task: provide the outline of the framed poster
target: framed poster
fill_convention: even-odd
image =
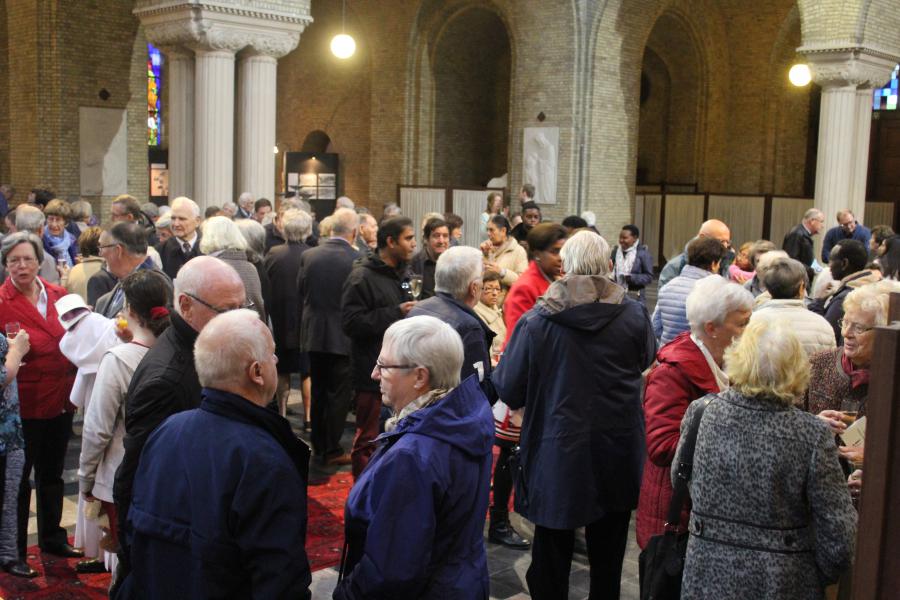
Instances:
[[[284,174],[285,172],[284,188],[285,192],[295,192],[309,202],[319,215],[331,214],[335,200],[341,194],[338,153],[286,152]]]

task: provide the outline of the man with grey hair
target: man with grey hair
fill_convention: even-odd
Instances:
[[[163,270],[170,278],[175,278],[180,268],[193,258],[201,255],[200,246],[200,233],[198,229],[201,222],[199,206],[191,199],[183,196],[174,199],[171,204],[170,219],[173,237],[167,240],[160,248],[159,252],[161,259]]]
[[[377,247],[377,243],[378,221],[370,214],[367,213],[359,215],[359,225],[358,227],[359,233],[356,240],[356,247],[360,254],[364,255],[369,254],[375,251]]]
[[[255,200],[253,194],[249,192],[244,192],[239,196],[237,204],[238,204],[237,210],[234,216],[235,219],[249,219],[253,217]]]
[[[483,257],[479,249],[463,246],[446,249],[438,258],[435,273],[435,295],[416,304],[406,317],[423,315],[437,318],[453,327],[462,338],[464,349],[464,360],[461,372],[461,380],[475,374],[491,404],[496,401],[497,395],[491,382],[491,364],[489,351],[495,333],[477,316],[473,309],[481,297],[483,269]]]
[[[792,258],[802,263],[806,268],[809,281],[814,280],[815,272],[812,267],[814,260],[814,245],[813,236],[819,233],[824,226],[824,214],[818,208],[811,208],[805,212],[800,224],[796,225],[784,238],[782,248]]]
[[[17,231],[26,231],[34,234],[43,239],[45,220],[43,212],[38,208],[34,206],[26,204],[20,204],[15,211],[15,225]],[[56,261],[50,252],[45,252],[39,271],[39,275],[45,280],[51,283],[60,284],[60,274],[57,268]]]
[[[106,262],[106,270],[119,281],[112,290],[100,297],[97,301],[95,311],[107,318],[114,318],[124,307],[124,293],[121,286],[121,281],[130,274],[138,270],[148,269],[157,270],[153,262],[148,255],[148,246],[145,229],[136,222],[122,221],[101,233],[99,240],[100,255]],[[88,283],[89,287],[96,276],[102,282],[106,282],[106,274],[100,271],[92,276]],[[168,280],[169,278],[159,271]]]
[[[165,419],[173,414],[197,407],[200,401],[200,385],[194,363],[193,346],[199,332],[217,315],[243,307],[245,303],[245,290],[240,275],[229,265],[214,257],[197,257],[185,264],[178,272],[174,288],[174,311],[170,312],[171,324],[144,357],[133,375],[126,395],[124,453],[122,462],[116,474],[114,496],[119,522],[120,542],[128,540],[126,519],[131,501],[133,480],[142,450],[150,435]],[[119,555],[122,574],[130,571],[130,558],[128,544],[124,543]]]
[[[805,267],[798,261],[787,257],[774,259],[767,267],[762,277],[766,289],[771,298],[758,305],[752,314],[751,321],[763,318],[784,318],[790,321],[792,330],[797,336],[808,356],[820,351],[834,349],[836,345],[833,329],[824,317],[809,310],[805,302],[808,283]]]
[[[238,208],[237,204],[231,201],[228,201],[223,204],[221,209],[222,215],[232,219],[234,219],[236,215]]]
[[[533,598],[567,598],[575,530],[585,526],[590,570],[591,598],[618,598],[631,512],[637,505],[646,445],[641,401],[642,373],[654,360],[656,345],[646,307],[627,296],[625,290],[608,279],[609,245],[597,234],[584,229],[568,239],[560,252],[565,276],[552,283],[533,308],[519,319],[493,378],[501,398],[512,409],[526,408],[521,437],[521,469],[515,496],[515,510],[535,524],[531,564],[525,577]]]
[[[340,196],[336,201],[335,206],[335,210],[343,208],[355,209],[355,203],[349,197],[345,196]]]
[[[359,257],[353,247],[356,236],[358,217],[351,209],[339,209],[333,214],[334,220],[330,238],[304,254],[301,259],[299,275],[297,279],[301,304],[300,343],[302,350],[308,353],[313,402],[311,411],[312,445],[316,458],[325,464],[336,465],[349,464],[350,457],[340,443],[352,396],[350,360],[350,341],[341,326],[341,298],[343,286],[353,268],[353,264]]]
[[[309,448],[294,435],[287,420],[265,409],[276,387],[276,361],[273,337],[254,311],[238,310],[214,317],[197,337],[194,347],[194,358],[203,398],[198,408],[169,417],[146,443],[135,479],[133,501],[129,518],[133,534],[131,589],[140,590],[149,598],[221,597],[308,598],[311,575],[305,550],[307,483]],[[213,541],[217,551],[206,553],[197,540]]]
[[[265,250],[267,255],[272,248],[285,243],[285,238],[282,220],[282,217],[286,211],[293,210],[299,210],[311,215],[310,209],[308,204],[296,198],[285,198],[280,204],[273,221],[263,226],[266,232],[265,241]],[[307,239],[311,233],[306,235]]]

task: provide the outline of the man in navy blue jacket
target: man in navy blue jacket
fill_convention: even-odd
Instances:
[[[843,209],[837,212],[836,218],[838,225],[829,229],[826,233],[823,243],[822,254],[823,264],[828,264],[830,261],[830,254],[835,245],[842,239],[853,239],[859,241],[867,248],[869,247],[869,242],[871,238],[871,231],[863,225],[857,222],[856,217],[850,209]]]
[[[254,311],[243,309],[224,313],[211,320],[197,338],[194,354],[203,397],[200,408],[172,415],[152,434],[144,448],[135,479],[130,516],[133,571],[123,590],[126,598],[132,589],[147,598],[310,598],[311,571],[304,548],[307,522],[306,491],[310,449],[293,434],[288,421],[265,408],[275,393],[277,376],[273,337]]]

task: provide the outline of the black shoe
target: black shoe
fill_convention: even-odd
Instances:
[[[2,565],[4,571],[16,577],[29,578],[35,578],[40,574],[33,569],[23,560],[13,560],[15,561],[10,561]]]
[[[514,529],[508,521],[504,523],[490,526],[489,531],[488,538],[490,542],[504,545],[511,548],[524,550],[530,548],[530,542],[519,535]]]
[[[77,562],[75,568],[76,572],[80,574],[88,574],[103,573],[107,572],[106,565],[102,559],[87,559]]]
[[[76,548],[67,543],[57,544],[51,545],[41,548],[42,552],[66,558],[80,558],[84,557],[83,551]]]

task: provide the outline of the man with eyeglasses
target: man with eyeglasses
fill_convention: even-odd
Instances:
[[[823,242],[822,255],[823,263],[828,265],[831,251],[837,242],[843,239],[854,239],[861,242],[868,248],[871,237],[871,231],[866,227],[858,222],[853,212],[849,209],[842,209],[837,212],[836,218],[838,225],[829,229],[826,233]]]
[[[140,363],[129,385],[125,410],[124,458],[116,474],[114,495],[121,532],[127,532],[127,519],[131,498],[133,481],[143,447],[152,432],[168,417],[176,413],[198,407],[201,399],[201,388],[194,362],[194,342],[206,324],[219,314],[244,307],[246,301],[244,285],[236,271],[226,263],[216,258],[203,256],[192,259],[178,271],[174,288],[174,310],[170,313],[171,325],[159,338]],[[130,571],[130,550],[124,542],[119,556],[121,569],[117,582]],[[127,540],[129,536],[120,534],[120,542]]]
[[[701,226],[696,237],[689,241],[684,248],[684,252],[675,256],[668,261],[661,271],[658,284],[660,290],[670,281],[681,274],[688,262],[687,257],[687,247],[692,241],[702,238],[710,238],[718,240],[726,252],[721,259],[717,273],[727,278],[728,269],[734,259],[735,254],[731,246],[730,229],[725,223],[717,219],[712,219],[704,222]]]
[[[124,295],[120,282],[130,274],[138,270],[150,269],[156,270],[154,263],[147,255],[148,245],[145,229],[137,223],[126,221],[115,224],[101,234],[99,240],[99,253],[106,263],[105,269],[118,280],[114,288],[97,300],[94,311],[108,318],[114,318],[122,310],[124,303]],[[105,281],[105,275],[100,271],[92,276],[88,284],[96,277]]]

